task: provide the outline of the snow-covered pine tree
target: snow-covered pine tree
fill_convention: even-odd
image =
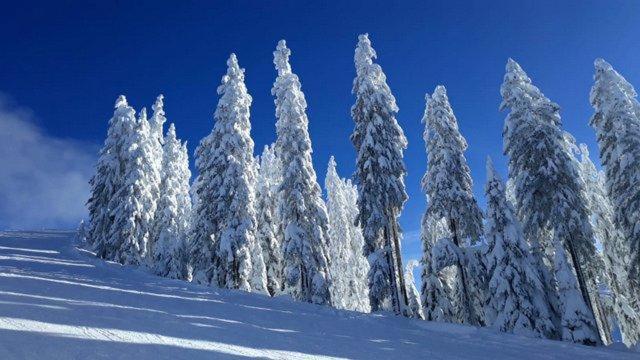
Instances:
[[[277,138],[276,149],[282,165],[282,182],[279,189],[279,215],[284,233],[283,245],[283,261],[284,291],[298,300],[320,304],[331,304],[328,252],[328,222],[326,210],[311,159],[312,148],[308,130],[308,119],[306,113],[306,101],[297,75],[293,73],[289,61],[291,51],[287,48],[285,40],[280,40],[274,53],[274,62],[278,75],[271,91],[275,97]]]
[[[398,219],[407,196],[403,179],[406,171],[403,161],[403,152],[407,145],[407,141],[396,119],[398,108],[381,67],[373,61],[377,56],[366,33],[359,36],[354,58],[356,71],[352,92],[356,97],[356,103],[350,108],[355,125],[351,140],[355,147],[357,156],[355,177],[359,192],[358,202],[359,212],[357,223],[361,226],[365,240],[364,254],[368,259],[370,266],[368,279],[370,304],[372,311],[393,311],[397,314],[409,315],[408,302],[404,280],[400,245],[401,237]]]
[[[177,161],[179,191],[176,194],[176,198],[178,213],[177,219],[179,219],[178,226],[180,233],[185,234],[185,239],[188,251],[188,236],[189,236],[192,224],[193,210],[191,190],[190,186],[191,174],[189,162],[187,142],[185,140],[181,146],[178,156]]]
[[[600,160],[605,169],[607,191],[613,204],[615,225],[619,227],[630,249],[629,275],[636,297],[636,301],[640,301],[640,104],[637,99],[637,93],[631,84],[602,59],[596,59],[595,66],[594,84],[590,94],[590,101],[595,110],[590,122],[591,126],[595,129],[600,153]]]
[[[603,172],[599,172],[590,158],[588,149],[585,144],[580,144],[580,171],[581,177],[585,184],[586,197],[595,239],[601,244],[607,283],[613,297],[613,311],[619,325],[624,343],[628,346],[633,346],[640,341],[640,311],[634,303],[628,276],[629,249],[620,230],[614,224],[614,209],[610,199],[606,193],[605,176]]]
[[[613,342],[611,331],[610,322],[603,305],[603,301],[607,301],[606,296],[599,291],[603,286],[607,286],[607,275],[605,267],[604,258],[602,252],[597,249],[591,262],[585,264],[581,264],[583,269],[593,281],[588,281],[589,292],[597,301],[593,302],[594,308],[594,312],[603,343],[608,344]],[[594,244],[598,243],[598,224],[595,223],[595,215],[589,199],[589,190],[586,185],[586,179],[582,176],[581,167],[581,150],[574,137],[569,133],[564,130],[563,134],[565,149],[569,156],[580,177],[581,189],[583,194],[585,206],[589,216],[588,220],[592,230],[593,240]]]
[[[259,178],[259,161],[257,157],[252,157],[253,179],[250,188],[253,195],[253,215],[255,220],[254,224],[252,240],[249,245],[252,264],[251,265],[251,278],[250,283],[252,292],[257,292],[263,294],[270,295],[268,284],[267,268],[261,243],[257,236],[258,228],[258,224],[257,193],[257,189]]]
[[[463,252],[465,256],[464,262],[469,275],[467,279],[467,283],[470,296],[471,304],[474,307],[473,312],[476,316],[480,325],[485,327],[486,321],[485,308],[489,294],[489,281],[488,274],[484,260],[484,256],[486,252],[486,244],[479,243],[474,246],[463,248]]]
[[[451,322],[462,323],[460,307],[461,309],[460,300],[461,299],[459,286],[456,285],[458,281],[459,275],[456,265],[450,266],[444,268],[439,271],[438,275],[442,279],[447,296],[450,302],[451,316]],[[436,258],[437,254],[432,254],[432,258]]]
[[[150,130],[149,130],[153,152],[154,175],[157,176],[157,181],[159,184],[163,181],[162,176],[163,171],[162,167],[163,163],[163,141],[164,143],[163,127],[166,120],[164,109],[164,96],[160,93],[152,106],[153,114],[149,120],[150,126]],[[162,229],[158,219],[156,218],[153,222],[150,238],[149,249],[151,253],[155,252],[154,247],[159,238]],[[157,194],[157,201],[159,201],[161,194]],[[150,263],[151,267],[155,269],[155,264]],[[153,256],[148,260],[154,260]]]
[[[214,230],[214,225],[212,221],[214,214],[217,210],[217,204],[211,201],[217,188],[213,186],[212,179],[216,174],[213,168],[212,156],[214,152],[213,145],[214,135],[212,131],[208,136],[202,139],[195,151],[195,163],[198,174],[192,186],[191,190],[193,201],[193,209],[188,247],[188,254],[191,281],[201,284],[208,285],[216,282],[214,264],[216,255],[215,244],[218,238]]]
[[[429,321],[450,322],[454,320],[454,309],[449,296],[450,288],[443,273],[434,268],[432,258],[432,250],[435,243],[442,238],[450,238],[449,226],[444,219],[436,220],[424,213],[422,220],[421,227],[421,238],[423,251],[421,280],[422,278],[421,299],[423,307],[424,318]]]
[[[267,280],[266,265],[263,256],[262,247],[255,237],[255,227],[254,230],[254,237],[250,240],[252,240],[249,245],[251,258],[251,275],[250,279],[251,291],[263,294],[269,294]],[[252,188],[255,190],[255,183]],[[255,191],[254,193],[254,202],[255,200]],[[254,167],[254,171],[258,168]]]
[[[537,140],[533,140],[528,144],[517,147],[518,153],[522,152],[525,154],[515,158],[511,155],[507,145],[511,140],[507,140],[507,133],[503,130],[504,146],[504,152],[510,156],[508,193],[523,227],[524,234],[531,247],[533,261],[540,274],[540,278],[545,288],[545,292],[553,320],[556,327],[560,327],[557,288],[553,272],[553,258],[554,248],[549,235],[551,231],[548,226],[541,228],[541,224],[536,222],[535,212],[543,212],[533,208],[529,208],[527,203],[531,202],[529,193],[533,193],[534,189],[522,189],[528,183],[535,184],[535,176],[522,172],[521,167],[527,164],[527,150],[534,151],[534,147]],[[524,87],[523,99],[517,102],[519,107],[530,108],[534,102],[542,96],[537,88],[533,87],[526,75],[521,81],[518,69],[523,70],[510,58],[507,65],[507,73],[516,72],[516,75],[511,75],[514,79],[508,81],[525,83],[520,87]],[[508,90],[502,90],[502,87],[506,89],[507,75],[505,75],[505,82],[501,88],[501,93]],[[505,101],[500,106],[501,110],[507,106]],[[530,167],[536,169],[540,166],[536,165]],[[520,196],[527,196],[521,200]],[[525,116],[523,110],[521,116]],[[521,133],[525,135],[525,129]],[[505,121],[505,131],[507,126]]]
[[[78,245],[82,247],[87,247],[88,245],[88,231],[86,223],[83,218],[83,220],[81,220],[76,230],[75,237],[75,239]]]
[[[155,171],[153,143],[154,139],[150,135],[150,125],[147,119],[146,109],[142,108],[133,132],[129,137],[126,146],[128,158],[126,157],[123,181],[122,185],[111,199],[109,207],[113,211],[114,219],[109,232],[110,243],[114,245],[114,256],[112,260],[125,264],[140,265],[147,258],[150,234],[156,209],[159,190],[159,185]]]
[[[261,292],[266,290],[266,276],[262,262],[262,272],[257,278],[253,278],[251,253],[255,238],[256,219],[255,214],[255,170],[253,154],[254,143],[250,136],[250,107],[252,100],[244,83],[244,70],[239,67],[236,56],[232,53],[227,62],[228,68],[217,91],[220,97],[214,116],[215,122],[211,135],[210,155],[206,186],[210,191],[207,198],[200,198],[201,203],[212,202],[212,211],[210,218],[212,233],[216,235],[214,265],[215,283],[220,287],[250,291],[252,289]]]
[[[524,233],[532,248],[550,304],[555,304],[556,291],[553,285],[554,281],[544,261],[545,253],[552,253],[556,245],[543,240],[549,238],[545,233],[553,233],[550,242],[559,241],[566,248],[571,259],[570,264],[575,267],[582,299],[587,305],[588,313],[595,318],[594,301],[599,301],[598,296],[589,292],[590,286],[595,280],[588,272],[583,270],[583,264],[594,261],[595,249],[591,227],[588,220],[588,213],[577,169],[565,149],[564,141],[559,112],[559,106],[545,97],[516,62],[509,58],[501,91],[503,99],[499,109],[509,109],[503,132],[505,153],[509,158],[509,173],[514,182],[517,202],[516,209],[522,224]]]
[[[330,289],[333,307],[364,312],[369,311],[367,274],[368,264],[362,253],[363,245],[363,238],[360,228],[354,224],[356,215],[353,210],[357,210],[357,190],[348,182],[338,176],[336,169],[336,163],[332,155],[329,161],[325,182],[325,187],[327,191],[327,206],[329,225],[329,244],[330,272],[332,281]]]
[[[553,241],[561,241],[568,251],[571,266],[575,266],[576,275],[583,300],[596,320],[597,327],[604,330],[603,324],[598,324],[597,309],[601,309],[599,296],[595,291],[595,276],[590,267],[583,264],[593,264],[596,260],[596,252],[583,189],[575,163],[566,150],[564,134],[562,130],[559,112],[560,107],[545,97],[516,62],[509,59],[503,84],[500,91],[503,97],[500,109],[510,108],[510,112],[505,120],[504,138],[505,152],[509,157],[509,173],[514,180],[518,214],[521,219],[525,235],[532,245],[540,269],[545,266],[541,259],[545,253],[553,253]],[[555,289],[548,289],[553,280],[543,268],[541,277],[547,288],[547,294],[553,305]],[[606,331],[602,331],[602,337],[606,340]]]
[[[278,188],[280,185],[282,176],[280,160],[275,153],[275,145],[265,145],[261,155],[256,161],[259,166],[256,187],[256,201],[257,221],[256,242],[261,245],[267,276],[267,288],[270,295],[273,296],[281,292],[283,283],[282,264],[282,239],[281,224],[278,215]]]
[[[447,293],[447,299],[444,299],[445,306],[439,309],[449,309],[450,312],[449,321],[460,323],[469,323],[468,318],[465,316],[468,303],[476,313],[478,319],[484,321],[484,305],[486,302],[486,288],[484,271],[478,272],[479,263],[478,265],[479,252],[483,247],[477,247],[461,248],[454,244],[451,237],[442,237],[434,245],[431,252],[431,271],[436,274],[442,279],[444,287]],[[461,294],[463,288],[460,273],[457,266],[458,263],[464,263],[465,269],[469,275],[465,283],[470,295],[469,300]],[[450,300],[450,304],[446,304],[446,300]],[[477,280],[474,276],[481,276]]]
[[[459,132],[456,118],[449,103],[445,87],[437,86],[432,95],[426,97],[427,103],[423,120],[425,127],[424,137],[428,156],[428,168],[422,180],[422,187],[428,198],[428,204],[425,216],[446,219],[453,242],[459,248],[475,244],[477,240],[482,234],[482,214],[472,193],[472,181],[469,168],[464,155],[467,145],[466,141]],[[463,323],[478,325],[483,324],[483,316],[476,311],[479,307],[474,305],[475,301],[470,293],[469,284],[474,280],[469,278],[471,274],[460,259],[455,263],[459,273],[460,299]]]
[[[416,260],[412,260],[407,263],[405,270],[405,281],[406,289],[408,297],[408,304],[413,316],[420,319],[424,319],[424,314],[421,303],[421,297],[416,285],[413,272],[415,268],[419,266],[419,262]]]
[[[351,300],[349,282],[351,275],[349,271],[353,267],[350,263],[349,234],[348,228],[350,224],[345,211],[345,201],[343,190],[343,185],[337,173],[335,160],[332,155],[328,164],[325,181],[325,187],[327,196],[326,207],[327,207],[329,230],[328,229],[329,243],[330,272],[332,281],[330,289],[333,306],[339,309],[351,309]]]
[[[490,278],[489,283],[489,290],[490,296],[486,308],[487,323],[500,331],[548,338],[553,337],[555,329],[545,299],[544,289],[539,277],[539,273],[530,260],[529,249],[511,204],[507,201],[505,187],[500,177],[495,170],[490,158],[487,158],[487,182],[485,188],[487,207],[485,229],[485,238],[488,246],[486,256],[487,270]]]
[[[352,293],[354,303],[358,304],[357,309],[364,312],[370,312],[369,288],[368,283],[369,263],[363,252],[364,246],[364,237],[361,228],[357,225],[356,221],[359,211],[357,202],[359,197],[357,186],[352,183],[349,179],[343,180],[343,189],[345,200],[346,211],[350,226],[348,227],[350,241],[349,245],[352,261],[352,268],[351,288],[355,289]]]
[[[558,293],[561,312],[561,329],[562,339],[566,341],[570,341],[587,345],[595,345],[601,342],[597,329],[594,318],[592,313],[583,300],[582,294],[571,264],[567,258],[565,249],[561,240],[557,239],[554,243],[556,248],[555,251],[555,272],[558,285]]]
[[[158,275],[178,279],[184,279],[188,278],[187,269],[187,246],[186,239],[188,228],[188,219],[190,215],[191,203],[188,196],[190,173],[186,151],[186,147],[177,139],[174,124],[171,124],[166,136],[163,141],[162,180],[160,187],[160,197],[156,214],[156,222],[159,235],[153,250],[153,270]]]
[[[157,141],[155,150],[159,155],[162,151],[162,146],[164,142],[164,132],[163,127],[166,120],[164,108],[164,96],[161,94],[157,96],[155,103],[152,105],[153,115],[149,120],[150,124],[150,134],[153,139]]]
[[[113,116],[110,120],[107,136],[104,145],[100,151],[95,173],[90,181],[91,194],[87,204],[89,215],[88,244],[95,250],[98,257],[109,260],[114,258],[115,249],[109,238],[109,231],[113,222],[114,215],[110,206],[110,201],[122,185],[127,154],[127,143],[134,130],[136,121],[135,116],[135,110],[129,106],[124,95],[120,95],[115,102],[115,110]]]

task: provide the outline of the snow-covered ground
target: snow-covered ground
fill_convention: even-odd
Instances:
[[[206,359],[257,357],[283,359],[319,358],[391,359],[617,359],[640,359],[640,354],[619,350],[588,347],[553,341],[538,340],[496,333],[490,330],[449,324],[440,324],[383,315],[368,315],[293,302],[285,298],[272,299],[264,296],[204,287],[184,282],[158,278],[139,270],[97,260],[90,253],[74,248],[69,232],[46,231],[42,232],[0,232],[0,359]]]

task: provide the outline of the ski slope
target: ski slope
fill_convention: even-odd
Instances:
[[[40,232],[0,232],[0,359],[235,359],[253,357],[276,359],[324,359],[341,358],[364,359],[515,359],[640,359],[640,354],[612,348],[594,348],[553,341],[531,339],[460,325],[433,323],[390,316],[362,314],[295,302],[283,297],[274,299],[259,295],[204,287],[184,282],[159,278],[140,270],[98,260],[91,253],[74,248],[71,232],[44,231]]]

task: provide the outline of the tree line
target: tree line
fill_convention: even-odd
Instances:
[[[408,143],[396,118],[399,109],[367,34],[359,35],[354,58],[355,68],[352,142],[356,150],[356,170],[352,181],[339,177],[333,156],[329,162],[325,182],[326,200],[313,167],[305,95],[289,60],[291,51],[282,39],[273,54],[277,75],[271,91],[274,97],[277,140],[255,158],[250,119],[251,97],[245,85],[245,75],[234,53],[228,58],[226,71],[217,90],[219,96],[212,132],[201,140],[194,153],[197,175],[192,183],[186,143],[178,139],[173,123],[164,135],[164,96],[157,96],[150,119],[144,107],[137,115],[124,96],[118,98],[90,185],[89,222],[81,235],[98,257],[123,264],[145,266],[158,275],[217,287],[255,292],[273,296],[285,294],[297,300],[363,312],[387,311],[420,319],[493,327],[501,331],[592,345],[611,344],[614,328],[618,327],[626,344],[633,347],[640,339],[640,108],[633,87],[605,61],[598,58],[590,100],[595,110],[590,122],[597,135],[602,172],[591,162],[587,148],[562,129],[559,105],[544,96],[516,61],[509,59],[501,90],[501,110],[507,111],[503,133],[504,152],[508,159],[508,179],[505,183],[488,158],[485,190],[487,209],[482,212],[472,192],[472,180],[464,153],[468,149],[443,85],[427,95],[423,120],[428,169],[421,181],[427,200],[421,231],[423,252],[420,291],[413,278],[414,261],[402,267],[399,217],[406,199],[403,153]]]

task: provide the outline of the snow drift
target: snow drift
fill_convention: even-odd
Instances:
[[[276,359],[382,358],[477,359],[547,358],[562,359],[638,359],[638,354],[621,350],[587,347],[563,342],[525,338],[467,326],[429,322],[387,315],[363,314],[255,294],[213,288],[152,276],[140,270],[98,260],[92,254],[74,247],[71,232],[48,231],[44,232],[0,232],[0,359],[132,359],[231,359],[253,357]]]

